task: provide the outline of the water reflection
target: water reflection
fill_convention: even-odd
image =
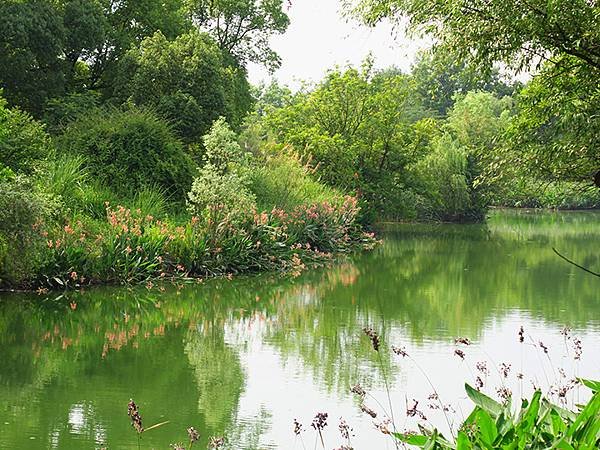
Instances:
[[[171,423],[144,436],[142,448],[168,448],[168,444],[185,440],[185,429],[191,424],[202,432],[199,448],[205,448],[211,435],[226,435],[230,448],[301,448],[291,431],[292,418],[303,418],[305,422],[317,411],[326,410],[332,415],[329,446],[341,443],[336,435],[337,419],[342,414],[356,430],[356,448],[392,447],[359,411],[347,388],[360,380],[382,404],[387,402],[383,388],[382,369],[391,385],[398,426],[408,426],[403,413],[408,399],[425,398],[432,389],[420,370],[424,370],[454,403],[462,401],[462,381],[473,378],[472,367],[453,356],[453,337],[467,336],[475,342],[467,358],[472,361],[493,357],[495,363],[517,357],[513,372],[526,371],[541,384],[551,371],[531,348],[515,351],[516,329],[523,323],[531,334],[548,343],[561,365],[568,366],[559,329],[569,324],[589,349],[600,344],[598,281],[554,256],[553,246],[584,265],[599,269],[600,215],[596,213],[541,214],[504,212],[495,214],[486,226],[406,225],[387,227],[384,245],[372,253],[343,261],[335,267],[307,273],[295,281],[272,276],[176,287],[146,288],[106,288],[45,298],[34,296],[6,296],[0,304],[0,448],[137,448],[137,439],[128,422],[125,405],[131,396],[139,403],[145,426],[168,419]],[[360,330],[369,323],[381,334],[384,342],[406,346],[418,367],[387,352],[374,353]],[[591,361],[568,368],[594,376],[600,373],[598,363]],[[313,435],[306,435],[307,445],[311,446]],[[429,420],[441,420],[434,411]]]

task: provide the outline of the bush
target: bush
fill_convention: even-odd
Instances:
[[[298,157],[282,153],[267,157],[264,163],[255,168],[250,175],[250,189],[256,196],[260,209],[270,210],[276,208],[290,210],[298,206],[303,205],[328,201],[335,202],[342,200],[342,195],[337,191],[311,178],[314,171],[307,165],[303,165]]]
[[[192,213],[198,215],[208,215],[215,219],[215,215],[224,215],[237,217],[251,213],[256,208],[256,200],[254,195],[249,191],[247,179],[241,177],[234,173],[220,174],[215,171],[212,167],[205,167],[200,171],[200,175],[194,180],[191,190],[188,195],[188,202]]]
[[[176,200],[183,200],[192,182],[193,164],[180,141],[174,136],[167,124],[149,111],[134,108],[125,110],[96,111],[72,124],[57,141],[61,149],[84,156],[86,169],[96,180],[122,194],[130,195],[146,186],[159,186]]]
[[[191,190],[188,195],[188,203],[193,214],[200,215],[209,215],[213,221],[220,216],[231,216],[236,218],[251,213],[255,208],[255,197],[249,189],[249,179],[247,173],[249,169],[250,155],[242,150],[237,141],[237,136],[229,127],[223,118],[219,118],[213,125],[210,131],[203,139],[206,150],[204,160],[205,164],[199,175],[194,181]]]
[[[96,109],[100,103],[100,94],[94,91],[87,91],[82,93],[74,93],[61,97],[49,100],[46,104],[43,120],[47,125],[50,133],[58,133],[64,131],[69,124]]]
[[[46,157],[49,150],[49,138],[44,129],[43,125],[36,121],[28,114],[16,108],[12,109],[7,108],[6,100],[0,97],[0,160],[4,166],[9,168],[16,173],[27,174],[31,174],[39,161]]]
[[[35,191],[33,183],[26,178],[18,177],[17,178],[0,181],[0,285],[13,285],[22,283],[35,275],[42,261],[42,256],[45,240],[41,233],[44,223],[52,212],[53,206],[51,199]]]
[[[416,168],[421,188],[419,194],[423,200],[419,214],[421,218],[449,221],[478,221],[482,219],[486,210],[485,204],[479,192],[473,185],[476,176],[474,159],[448,135],[444,135],[434,141],[431,152],[423,159],[417,163]]]

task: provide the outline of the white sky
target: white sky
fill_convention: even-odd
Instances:
[[[349,22],[342,17],[340,0],[294,0],[289,11],[291,23],[286,33],[272,38],[272,48],[282,57],[282,67],[274,73],[274,78],[293,89],[297,89],[303,81],[319,81],[327,70],[337,65],[350,65],[358,66],[371,51],[375,58],[375,67],[380,68],[395,66],[405,71],[409,70],[417,51],[426,46],[425,42],[408,39],[388,24],[379,24],[375,29],[362,26],[355,21]],[[269,81],[271,78],[266,70],[255,65],[248,66],[250,81],[255,84],[263,80]]]

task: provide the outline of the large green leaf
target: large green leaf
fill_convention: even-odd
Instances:
[[[504,407],[499,403],[491,398],[472,387],[467,383],[465,383],[465,389],[470,399],[478,406],[489,413],[492,417],[496,417],[500,415]]]

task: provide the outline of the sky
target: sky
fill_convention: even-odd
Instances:
[[[395,66],[405,71],[409,70],[418,50],[427,46],[426,41],[409,39],[399,30],[393,30],[390,24],[383,23],[374,28],[365,27],[354,21],[348,21],[341,15],[341,0],[294,0],[288,12],[292,22],[285,34],[274,36],[271,41],[272,47],[280,56],[282,60],[281,68],[274,73],[273,77],[283,84],[297,90],[302,81],[318,81],[322,79],[327,70],[339,65],[344,66],[350,64],[358,67],[370,52],[374,55],[376,68]],[[255,65],[248,66],[250,82],[256,84],[263,80],[268,81],[272,78],[265,69]]]

